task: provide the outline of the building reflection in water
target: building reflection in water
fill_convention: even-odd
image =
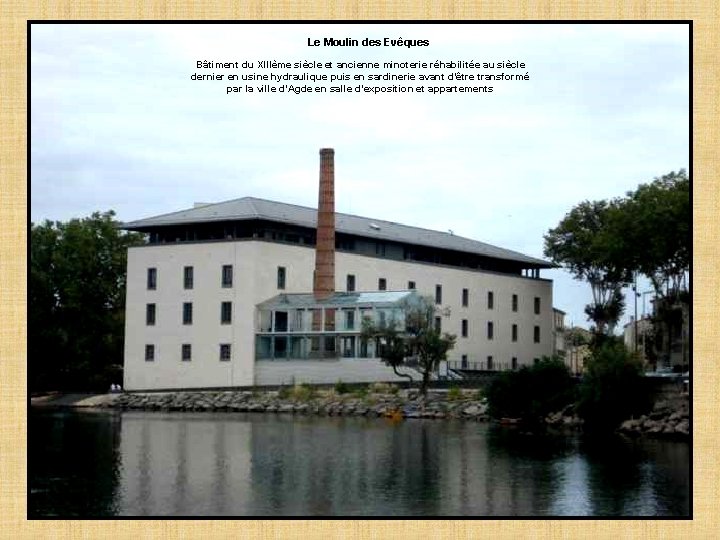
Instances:
[[[681,473],[688,459],[687,445],[658,443],[659,452],[625,442],[584,443],[576,436],[538,436],[472,422],[409,421],[394,423],[379,419],[349,418],[320,418],[284,415],[156,413],[124,413],[122,426],[119,512],[123,515],[142,515],[383,516],[435,516],[652,515],[686,515],[689,510],[689,479]]]

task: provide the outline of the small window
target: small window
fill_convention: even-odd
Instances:
[[[512,331],[511,338],[513,342],[517,342],[518,336],[518,325],[516,324],[512,324]]]
[[[493,356],[489,355],[488,357],[487,355],[487,369],[489,370],[493,370]]]
[[[534,342],[536,343],[540,343],[540,327],[538,326],[534,326]]]
[[[511,368],[514,370],[518,369],[517,368],[517,357],[512,357],[511,362]]]
[[[489,340],[493,340],[494,336],[494,326],[493,322],[488,322],[487,325],[487,339]]]
[[[462,337],[468,337],[468,320],[463,318],[461,326],[461,331]]]
[[[184,289],[188,290],[193,289],[194,283],[194,268],[191,266],[185,266],[184,269],[183,275]]]
[[[467,288],[463,288],[462,291],[462,306],[464,307],[468,307],[469,303],[469,291]]]
[[[230,361],[231,359],[231,344],[221,344],[220,347],[220,360],[223,361]]]
[[[232,302],[227,301],[221,303],[221,324],[231,324],[232,320]]]
[[[488,309],[492,310],[494,307],[494,294],[492,291],[488,291],[487,300],[487,305]]]
[[[513,294],[512,297],[512,310],[513,312],[517,312],[518,310],[518,296],[517,294]]]
[[[181,357],[182,361],[191,361],[192,352],[192,348],[190,344],[182,344],[181,349]]]
[[[463,369],[467,369],[468,365],[468,356],[465,354],[464,353],[461,357],[461,368]]]
[[[346,277],[346,291],[349,292],[354,292],[355,290],[355,281],[356,283],[355,275],[349,273]]]
[[[183,303],[183,314],[182,316],[184,325],[191,325],[193,322],[193,305],[191,302]]]
[[[145,347],[145,361],[154,361],[155,357],[155,348],[153,344],[146,344]]]
[[[284,290],[286,286],[286,268],[281,266],[277,268],[277,288],[280,290]]]
[[[540,298],[539,297],[535,297],[534,300],[534,313],[536,314],[540,314],[541,310]]]
[[[410,290],[414,290],[416,289],[416,285],[415,281],[408,281],[408,289]]]
[[[156,303],[148,303],[146,306],[146,325],[155,325],[156,319]]]
[[[438,284],[435,289],[435,303],[438,304],[442,304],[442,286]]]
[[[441,332],[442,326],[441,321],[441,317],[435,317],[434,321],[435,331],[437,332]]]
[[[385,291],[387,287],[387,285],[386,278],[379,278],[378,283],[378,290],[383,291]]]
[[[157,286],[157,268],[147,268],[147,290],[155,290]]]
[[[355,312],[352,310],[346,310],[345,313],[345,329],[348,330],[354,330],[355,325],[354,324],[355,316]]]
[[[233,265],[222,265],[222,272],[221,283],[223,288],[228,288],[233,286]]]

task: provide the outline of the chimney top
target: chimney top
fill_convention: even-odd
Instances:
[[[329,154],[334,153],[334,149],[332,148],[321,148],[320,150],[320,154]]]

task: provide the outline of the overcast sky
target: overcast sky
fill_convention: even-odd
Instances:
[[[113,208],[122,222],[188,208],[196,201],[213,202],[251,196],[314,207],[317,203],[318,149],[332,146],[336,152],[336,211],[446,231],[542,258],[543,235],[580,201],[615,197],[668,172],[689,167],[689,31],[687,25],[426,24],[398,25],[338,24],[326,25],[75,25],[32,25],[31,35],[31,220],[65,220]],[[493,93],[447,94],[225,94],[226,82],[190,80],[193,73],[239,73],[243,70],[196,69],[197,60],[255,62],[253,73],[271,73],[257,68],[258,60],[295,61],[522,61],[527,69],[484,71],[529,74],[530,81],[483,83],[494,86]],[[568,313],[566,323],[588,327],[583,308],[590,300],[589,287],[560,270],[542,271],[541,276],[555,280],[554,305]],[[428,39],[427,47],[308,47],[307,40],[327,37]],[[394,74],[437,72],[397,69]],[[630,296],[624,321],[634,311]]]

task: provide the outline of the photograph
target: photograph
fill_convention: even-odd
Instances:
[[[692,518],[692,60],[692,25],[685,22],[88,22],[34,21],[28,24],[28,186],[27,519],[163,518],[411,518],[415,519]]]

